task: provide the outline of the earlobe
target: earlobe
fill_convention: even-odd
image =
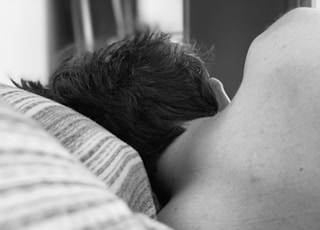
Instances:
[[[214,78],[210,78],[209,81],[209,83],[217,98],[218,104],[218,111],[220,111],[224,109],[230,102],[230,100],[224,89],[223,85],[218,79]]]

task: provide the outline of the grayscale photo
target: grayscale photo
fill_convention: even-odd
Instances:
[[[320,230],[320,0],[0,0],[0,230]]]

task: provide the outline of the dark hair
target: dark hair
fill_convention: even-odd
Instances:
[[[142,158],[152,184],[156,168],[156,162],[160,155],[173,140],[184,132],[183,123],[196,118],[214,115],[217,111],[217,102],[214,94],[207,81],[209,76],[204,63],[200,58],[195,47],[171,42],[169,36],[161,32],[149,33],[140,33],[109,45],[93,53],[84,53],[80,55],[68,55],[63,58],[60,65],[50,79],[49,84],[45,87],[38,82],[34,82],[22,80],[19,87],[49,98],[68,106],[92,119],[137,150]]]

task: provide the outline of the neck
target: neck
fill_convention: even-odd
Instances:
[[[214,146],[216,145],[212,142],[216,142],[220,145],[225,142],[220,138],[224,136],[224,126],[229,118],[228,113],[230,105],[212,117],[206,117],[195,119],[185,124],[186,131],[173,142],[164,152],[159,160],[157,182],[161,188],[161,193],[165,194],[166,201],[192,184],[197,179],[197,175],[201,172],[201,168],[205,168],[208,162],[201,162],[202,157],[197,157],[201,154],[208,154],[206,150],[209,149],[205,146],[210,145],[210,152],[219,151]]]

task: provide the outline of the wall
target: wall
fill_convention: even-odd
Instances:
[[[253,39],[289,8],[287,0],[230,0],[197,1],[190,0],[190,32],[191,38],[208,47],[215,46],[215,62],[210,69],[213,74],[224,83],[227,93],[233,98],[241,82],[243,69],[246,55],[248,48]]]

